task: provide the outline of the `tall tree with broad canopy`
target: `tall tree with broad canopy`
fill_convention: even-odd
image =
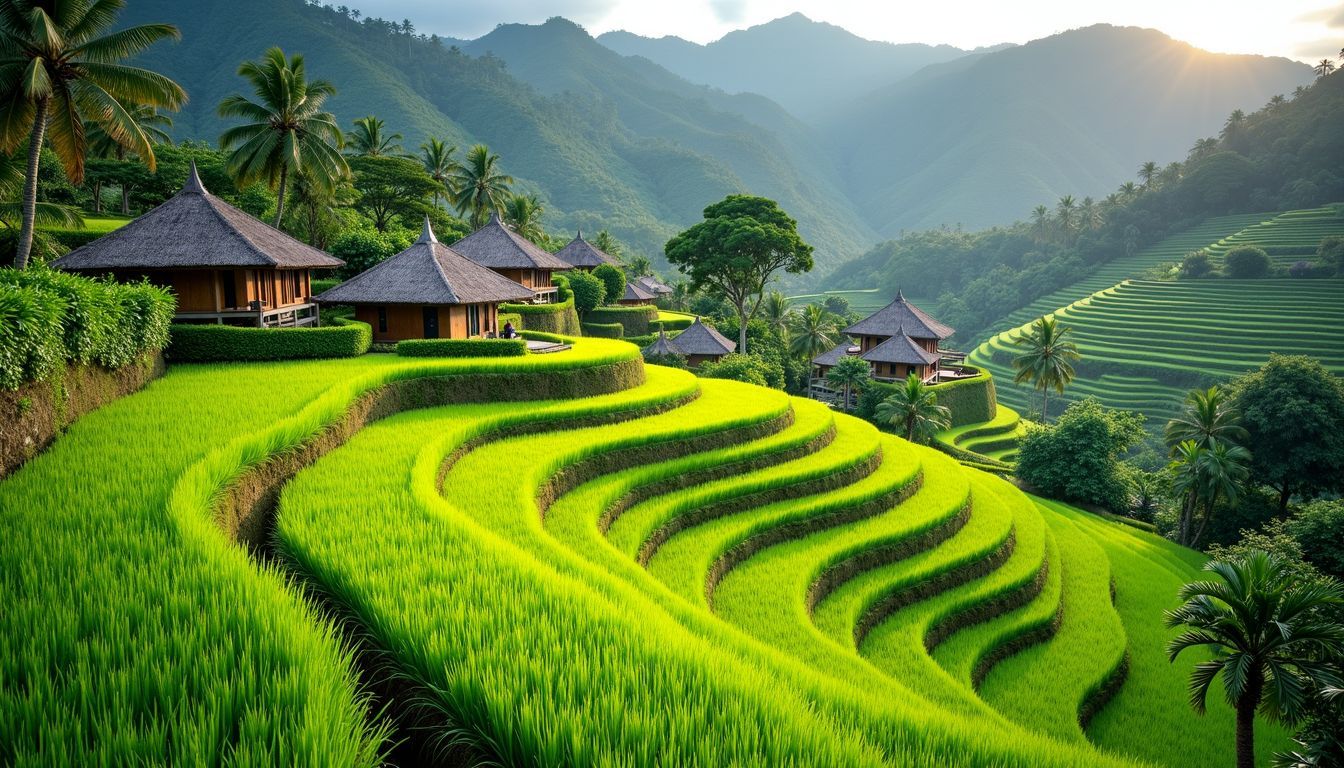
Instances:
[[[1241,423],[1248,434],[1246,444],[1252,448],[1251,481],[1269,486],[1278,492],[1280,512],[1286,512],[1291,496],[1313,497],[1321,493],[1344,490],[1344,432],[1339,425],[1344,424],[1344,381],[1326,370],[1320,362],[1307,357],[1271,354],[1268,362],[1258,370],[1236,380],[1231,387],[1232,398],[1241,415]]]
[[[322,109],[327,99],[336,93],[335,86],[324,80],[308,81],[302,55],[297,54],[288,58],[278,46],[265,51],[260,61],[243,62],[237,72],[253,85],[256,101],[235,94],[225,98],[218,107],[219,116],[241,118],[249,122],[224,131],[219,140],[221,149],[232,151],[227,160],[228,169],[241,187],[261,180],[277,190],[276,224],[283,220],[288,175],[303,173],[310,183],[333,194],[339,181],[349,176],[349,167],[340,152],[344,138],[334,116]]]
[[[1166,626],[1186,630],[1167,645],[1168,655],[1173,662],[1187,648],[1203,647],[1212,650],[1214,658],[1196,664],[1189,683],[1189,704],[1202,714],[1213,679],[1220,678],[1225,697],[1236,712],[1237,768],[1254,768],[1254,721],[1257,710],[1271,719],[1292,722],[1300,718],[1310,693],[1319,688],[1334,689],[1344,686],[1338,671],[1320,659],[1344,653],[1344,628],[1323,611],[1344,602],[1338,583],[1300,583],[1280,559],[1265,552],[1252,552],[1245,557],[1226,561],[1212,560],[1204,568],[1217,578],[1184,585],[1178,594],[1184,605],[1165,614]]]
[[[720,295],[734,307],[739,321],[739,352],[746,353],[748,321],[756,316],[767,281],[779,270],[792,274],[808,272],[813,268],[812,249],[798,234],[796,221],[788,216],[774,200],[746,195],[732,195],[704,209],[704,220],[672,238],[664,248],[669,262],[691,278],[692,291],[706,289]]]
[[[433,179],[417,161],[408,158],[384,155],[353,157],[349,161],[353,174],[353,184],[359,195],[354,204],[356,209],[366,216],[379,232],[386,231],[395,218],[399,217],[404,225],[411,225],[426,213],[435,210],[430,201],[435,193],[443,191],[441,185]]]
[[[72,184],[82,184],[87,150],[86,121],[100,126],[115,143],[137,153],[152,170],[156,165],[150,138],[121,104],[139,104],[175,110],[188,100],[181,86],[156,72],[121,64],[164,38],[178,39],[178,29],[168,24],[147,24],[109,32],[125,0],[8,0],[0,4],[0,153],[12,154],[26,138],[28,143],[20,232],[15,264],[20,270],[26,266],[31,252],[37,209],[37,188],[40,152],[45,142],[57,153]]]

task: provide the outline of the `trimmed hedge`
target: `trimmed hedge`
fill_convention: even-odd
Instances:
[[[123,284],[107,280],[95,280],[38,266],[27,270],[0,269],[0,389],[14,390],[26,382],[42,380],[56,373],[67,363],[82,365],[96,364],[111,369],[117,369],[165,346],[175,305],[169,292],[146,283]]]
[[[508,357],[525,355],[527,351],[526,342],[520,339],[418,339],[400,341],[396,346],[396,354],[409,357]]]
[[[581,328],[584,336],[613,339],[619,339],[623,338],[624,332],[624,327],[619,323],[603,323],[583,322]]]
[[[504,303],[499,305],[499,313],[517,316],[519,329],[572,336],[578,336],[582,333],[580,323],[574,304],[573,294],[569,287],[567,279],[557,274],[554,278],[559,301],[552,304],[524,304]],[[501,318],[498,323],[501,328],[504,322]]]
[[[624,337],[644,336],[651,333],[651,324],[657,321],[658,309],[653,306],[605,306],[596,308],[587,314],[585,321],[591,324],[602,324],[619,323],[623,328]]]
[[[350,320],[337,320],[338,325],[316,328],[249,328],[220,325],[171,325],[171,341],[166,351],[167,358],[175,362],[265,361],[299,359],[354,357],[366,353],[372,342],[372,329],[368,324]]]
[[[497,316],[497,328],[502,330],[506,324],[511,322],[517,331],[523,328],[522,315],[515,313],[508,313],[500,312]]]
[[[693,318],[675,318],[664,320],[656,320],[649,323],[650,331],[656,335],[659,330],[673,331],[676,330],[683,330],[689,327],[693,322]]]

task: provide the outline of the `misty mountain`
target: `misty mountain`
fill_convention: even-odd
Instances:
[[[898,44],[866,40],[838,26],[811,20],[799,12],[767,23],[732,32],[706,46],[675,37],[649,38],[622,31],[609,32],[597,37],[601,43],[623,55],[643,57],[692,82],[710,85],[731,93],[752,92],[767,96],[804,120],[819,120],[835,109],[883,85],[891,84],[926,66],[962,57],[968,52],[948,45]]]

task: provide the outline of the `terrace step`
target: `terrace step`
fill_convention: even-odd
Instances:
[[[934,663],[927,650],[960,625],[972,624],[1013,607],[1003,603],[1030,599],[1030,595],[1019,595],[1036,581],[1045,558],[1043,521],[1010,493],[1016,490],[990,475],[962,469],[971,482],[972,516],[966,527],[935,549],[860,574],[843,584],[815,607],[812,620],[827,637],[857,651],[878,669],[906,681],[928,698],[969,713],[985,709],[970,687],[959,683]]]
[[[1053,637],[993,666],[980,687],[980,695],[1006,716],[1061,739],[1084,740],[1080,717],[1090,717],[1108,694],[1107,683],[1121,683],[1126,652],[1126,632],[1112,603],[1110,562],[1105,553],[1078,525],[1047,507],[1037,505],[1060,547],[1063,594],[1060,625]]]

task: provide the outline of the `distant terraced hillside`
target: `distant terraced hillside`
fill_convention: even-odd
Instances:
[[[1150,416],[1149,429],[1156,429],[1175,412],[1188,389],[1231,378],[1262,364],[1272,352],[1308,355],[1320,359],[1330,369],[1344,374],[1344,280],[1234,280],[1220,279],[1165,281],[1135,279],[1153,266],[1174,261],[1200,247],[1219,255],[1239,244],[1254,244],[1272,253],[1277,264],[1295,262],[1312,254],[1323,236],[1344,233],[1344,219],[1338,206],[1276,214],[1216,218],[1109,267],[1085,281],[1052,295],[1006,318],[1009,327],[972,350],[969,361],[986,367],[996,376],[999,400],[1024,413],[1039,409],[1039,395],[1025,387],[1012,384],[1012,338],[1042,314],[1052,314],[1072,329],[1084,358],[1065,400],[1095,395],[1109,406],[1138,410]]]

